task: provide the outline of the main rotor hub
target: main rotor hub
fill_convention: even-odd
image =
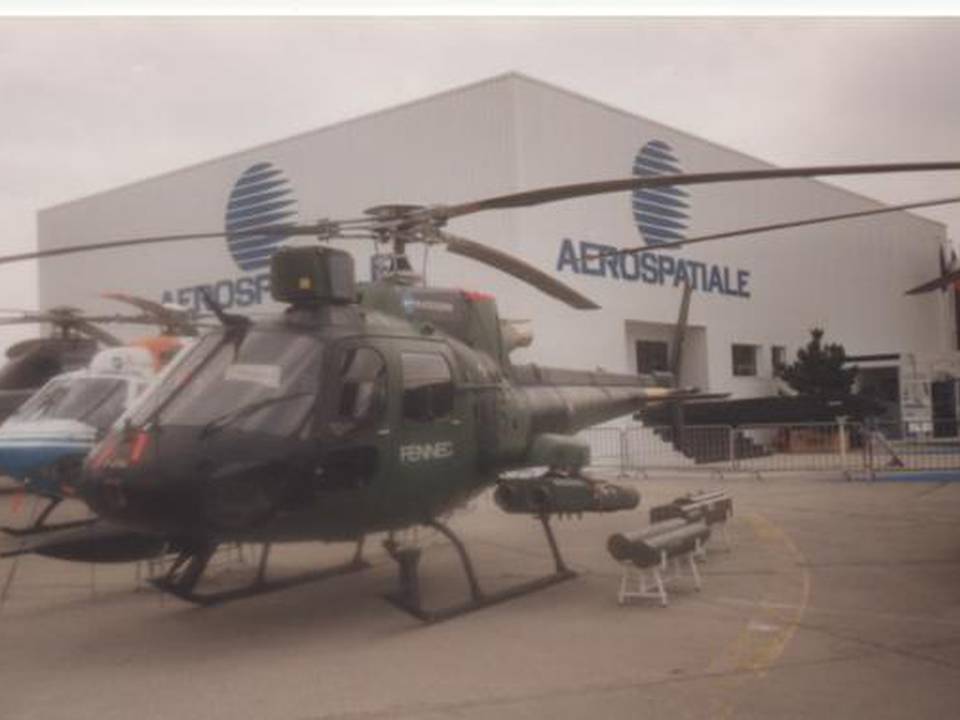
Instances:
[[[419,213],[425,213],[427,210],[426,206],[409,204],[384,204],[371,207],[364,211],[365,214],[379,221],[386,221],[407,219]]]

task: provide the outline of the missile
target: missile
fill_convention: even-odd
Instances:
[[[545,514],[569,514],[589,512],[609,512],[633,509],[640,503],[639,493],[635,489],[604,481],[554,475],[549,475],[538,478],[500,480],[493,499],[503,511],[510,513]]]
[[[722,488],[711,491],[701,491],[676,498],[671,503],[651,508],[650,513],[650,523],[656,523],[673,518],[683,518],[689,520],[703,519],[710,525],[720,522],[725,522],[733,513],[733,500]]]
[[[661,562],[664,556],[669,558],[694,551],[710,537],[710,529],[704,520],[689,522],[683,519],[673,519],[657,523],[642,530],[611,535],[608,539],[607,546],[612,557],[619,561],[629,561],[642,568],[650,567]]]

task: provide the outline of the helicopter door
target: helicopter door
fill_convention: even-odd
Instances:
[[[318,477],[318,490],[337,491],[362,489],[374,483],[390,454],[389,433],[387,426],[387,366],[380,352],[371,347],[350,345],[343,348],[337,357],[338,383],[327,426],[326,453]]]
[[[457,392],[451,363],[445,347],[425,342],[421,347],[409,346],[400,353],[401,395],[401,416],[396,442],[394,482],[404,491],[412,490],[421,501],[435,498],[438,503],[449,499],[452,487],[459,481],[464,482],[464,492],[472,477],[474,445],[471,441],[466,395]]]

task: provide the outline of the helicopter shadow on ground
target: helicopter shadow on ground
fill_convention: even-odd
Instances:
[[[187,658],[196,661],[224,656],[269,653],[272,649],[287,652],[299,645],[335,641],[337,645],[374,640],[378,635],[415,623],[382,601],[380,596],[388,582],[387,566],[380,562],[368,571],[313,586],[300,587],[212,607],[196,607],[174,598],[160,596],[156,591],[114,587],[93,596],[78,587],[58,589],[71,597],[30,607],[32,599],[43,601],[53,587],[38,595],[25,587],[0,615],[0,637],[12,646],[29,648],[33,637],[57,636],[58,657],[83,657],[87,667],[114,665],[118,656],[144,658],[148,647],[150,663],[161,666]],[[27,664],[32,651],[26,650],[24,660]]]
[[[381,549],[366,553],[373,566],[364,571],[211,607],[197,607],[148,589],[136,589],[131,570],[122,582],[104,577],[95,595],[79,581],[55,583],[48,579],[58,572],[55,561],[44,561],[39,568],[20,567],[22,584],[13,588],[12,599],[0,613],[0,637],[17,644],[28,643],[33,632],[59,634],[59,652],[66,656],[82,653],[88,665],[113,663],[118,654],[138,656],[148,646],[151,662],[161,665],[188,657],[194,660],[230,655],[288,652],[320,642],[343,647],[425,633],[450,624],[427,626],[388,603],[383,597],[396,587],[396,567]],[[429,542],[422,563],[422,588],[426,607],[462,602],[468,598],[467,583],[453,549],[444,543]],[[499,585],[534,576],[549,564],[549,555],[508,553],[498,545],[477,542],[471,547],[484,587],[495,591]],[[277,547],[271,577],[281,577],[350,557],[350,545]],[[550,598],[533,598],[511,603],[510,614],[535,617],[551,604]],[[253,557],[240,569],[215,570],[214,580],[232,584],[252,575],[257,560]],[[496,625],[506,605],[484,610],[473,617],[486,616]],[[463,617],[453,623],[470,622]]]

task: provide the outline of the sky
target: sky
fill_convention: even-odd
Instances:
[[[36,246],[35,214],[40,209],[510,71],[518,71],[781,166],[960,159],[960,18],[778,17],[302,17],[126,17],[0,17],[0,214],[4,226],[0,254],[28,251]],[[830,181],[891,204],[959,194],[960,173],[850,179]],[[0,267],[0,307],[33,307],[36,277],[30,265]],[[948,224],[948,237],[960,241],[959,206],[918,212]],[[0,346],[35,331],[0,332]]]

